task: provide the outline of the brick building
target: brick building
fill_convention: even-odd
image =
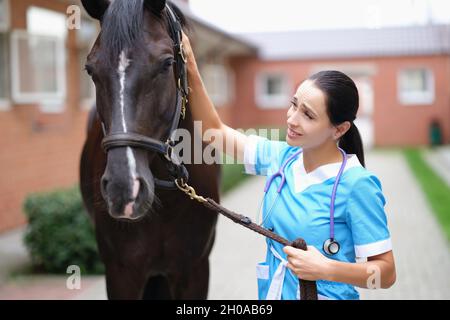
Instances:
[[[247,57],[233,61],[236,71],[236,100],[232,105],[239,110],[239,116],[232,120],[233,125],[246,127],[277,124],[283,127],[286,119],[286,110],[291,96],[300,82],[317,71],[331,69],[343,71],[355,81],[359,89],[360,97],[360,108],[356,123],[362,134],[366,146],[415,146],[428,144],[428,133],[430,122],[435,119],[439,120],[443,130],[443,138],[446,143],[450,143],[450,25],[426,25],[376,29],[322,30],[275,33],[249,34],[244,37],[248,41],[257,45],[260,51],[257,59]]]
[[[289,99],[300,82],[314,72],[325,69],[338,69],[344,71],[356,81],[360,90],[361,105],[357,123],[367,146],[422,145],[428,143],[428,122],[437,117],[443,126],[445,142],[450,142],[450,32],[448,26],[409,27],[373,30],[307,31],[276,34],[230,35],[197,17],[190,11],[187,1],[176,1],[191,20],[195,30],[191,37],[195,45],[196,56],[209,93],[224,121],[235,128],[245,128],[271,126],[284,126]],[[22,207],[25,196],[31,192],[50,190],[74,185],[78,180],[78,163],[85,135],[87,114],[95,99],[93,85],[83,71],[85,58],[98,32],[98,24],[83,14],[81,30],[67,30],[66,23],[68,5],[81,3],[77,0],[0,0],[0,233],[25,223]]]

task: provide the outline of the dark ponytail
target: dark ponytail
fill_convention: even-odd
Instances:
[[[359,131],[354,122],[351,122],[351,126],[349,130],[342,136],[339,142],[339,146],[348,154],[356,154],[362,166],[365,167],[365,162],[363,146],[361,137]]]
[[[358,129],[354,123],[359,106],[359,96],[357,88],[353,80],[342,72],[336,71],[323,71],[313,75],[309,79],[325,94],[327,107],[327,112],[330,120],[333,125],[337,126],[346,121],[350,122],[351,126],[344,136],[339,139],[339,146],[348,154],[356,154],[362,166],[365,166],[364,151],[361,137]]]

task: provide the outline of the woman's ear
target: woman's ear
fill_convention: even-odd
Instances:
[[[343,137],[350,128],[351,127],[351,123],[348,121],[346,121],[335,127],[336,129],[335,133],[334,134],[334,139],[337,140]]]

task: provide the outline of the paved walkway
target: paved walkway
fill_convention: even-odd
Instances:
[[[8,278],[9,274],[15,270],[22,268],[28,263],[29,259],[25,248],[22,243],[22,239],[24,228],[20,228],[13,231],[7,233],[3,233],[0,238],[0,284],[5,282]]]
[[[386,208],[393,241],[397,272],[397,283],[389,290],[360,290],[362,299],[450,299],[450,248],[433,214],[401,154],[396,152],[374,152],[367,155],[367,167],[380,177],[387,202]],[[255,271],[255,264],[265,258],[265,244],[261,236],[249,231],[221,216],[219,220],[216,242],[210,258],[211,264],[211,271],[209,299],[257,299]],[[68,291],[65,287],[66,277],[53,278],[25,277],[6,279],[6,273],[27,262],[26,252],[20,242],[21,230],[0,237],[0,299],[22,298],[35,299],[106,299],[104,277],[83,277],[81,291]],[[248,180],[221,200],[223,204],[234,211],[247,215],[256,221],[257,209],[262,197],[264,178],[257,177]]]
[[[29,267],[30,261],[25,247],[22,242],[24,227],[11,232],[5,233],[0,236],[0,300],[19,300],[23,299],[32,300],[36,299],[43,300],[53,300],[86,299],[93,300],[106,298],[104,281],[102,276],[82,276],[81,290],[68,290],[66,284],[67,276],[37,275],[20,274]]]
[[[392,236],[397,272],[397,282],[393,287],[387,290],[379,290],[373,291],[361,290],[361,297],[367,299],[450,299],[450,251],[449,244],[438,224],[432,211],[401,154],[394,152],[376,152],[368,155],[367,167],[380,177],[385,195],[387,200],[386,209],[389,224]]]

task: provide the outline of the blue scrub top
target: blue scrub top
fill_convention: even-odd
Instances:
[[[324,241],[330,237],[330,203],[333,185],[342,163],[326,164],[307,174],[303,165],[303,154],[300,154],[297,158],[289,163],[285,169],[286,183],[277,198],[277,189],[281,181],[280,177],[275,178],[264,199],[262,218],[264,227],[273,228],[275,233],[291,241],[299,237],[303,238],[308,245],[313,245],[325,255],[323,248]],[[356,258],[365,258],[381,254],[393,250],[384,207],[386,203],[379,179],[361,165],[356,155],[349,155],[348,161],[337,189],[335,205],[335,239],[341,244],[339,253],[329,258],[344,262],[356,263]],[[257,265],[258,291],[259,299],[299,299],[298,277],[286,267],[286,254],[282,251],[283,245],[267,238],[267,253],[265,261]],[[299,151],[299,147],[291,147],[285,142],[273,141],[253,135],[248,137],[244,153],[245,172],[249,174],[263,175],[268,177],[277,172],[284,162],[293,154]],[[359,299],[359,294],[352,285],[320,280],[316,282],[320,299]],[[269,215],[268,210],[277,200]]]

